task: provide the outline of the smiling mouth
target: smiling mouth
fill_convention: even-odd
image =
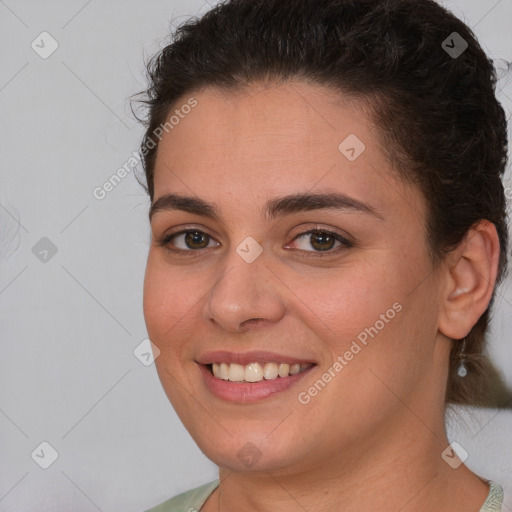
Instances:
[[[249,364],[244,365],[233,363],[217,363],[205,364],[206,367],[213,376],[219,379],[232,382],[247,383],[254,383],[268,380],[283,379],[303,372],[315,365],[313,363],[299,364],[280,363],[270,362],[254,362]]]

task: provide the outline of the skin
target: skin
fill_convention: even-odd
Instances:
[[[470,231],[465,241],[434,269],[425,240],[426,201],[418,189],[400,180],[387,161],[376,129],[361,103],[312,84],[287,82],[283,84],[257,84],[238,92],[206,88],[194,93],[199,105],[160,141],[155,168],[155,200],[171,192],[200,198],[219,207],[219,220],[179,210],[158,210],[151,219],[152,238],[144,284],[144,313],[150,338],[161,352],[155,363],[163,386],[174,408],[200,449],[219,466],[220,486],[201,509],[205,512],[314,510],[318,512],[343,510],[418,511],[480,510],[490,487],[463,465],[453,470],[440,455],[449,444],[444,429],[444,399],[451,342],[465,337],[489,304],[496,278],[499,244],[494,226],[484,221]],[[319,363],[296,387],[253,404],[231,404],[212,395],[204,383],[195,359],[203,350],[270,350]],[[269,220],[261,214],[266,201],[291,193],[339,192],[369,204],[380,216],[355,210],[324,209],[293,213]],[[296,396],[318,380],[364,329],[374,325],[396,302],[403,308],[306,406]],[[318,227],[343,234],[353,245],[337,251],[338,243],[321,258],[312,236],[301,234]],[[157,241],[164,235],[186,229],[198,229],[212,237],[203,251],[188,247],[181,235],[163,248]],[[237,254],[236,247],[249,235],[262,246],[263,253],[250,265]],[[355,134],[367,147],[352,163],[337,148],[349,134]],[[256,446],[261,458],[248,469],[236,454],[248,442]],[[182,249],[192,256],[169,252],[169,248]]]

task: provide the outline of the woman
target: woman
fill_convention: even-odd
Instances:
[[[317,511],[489,511],[502,509],[502,486],[473,473],[463,463],[467,455],[464,447],[447,441],[444,412],[448,403],[475,404],[486,378],[483,361],[484,338],[494,291],[506,266],[505,198],[501,180],[507,157],[506,118],[495,96],[494,68],[467,26],[432,0],[229,0],[179,28],[173,40],[150,65],[149,116],[143,147],[152,234],[144,286],[144,313],[150,338],[161,353],[155,361],[161,382],[175,410],[200,449],[219,466],[219,479],[168,501],[151,511]]]

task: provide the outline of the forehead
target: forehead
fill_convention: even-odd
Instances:
[[[272,158],[278,156],[299,160],[299,154],[311,153],[339,156],[338,147],[340,137],[357,132],[360,138],[369,140],[368,132],[372,129],[372,125],[362,114],[362,106],[349,98],[344,98],[320,86],[312,86],[297,81],[283,84],[253,84],[238,90],[221,90],[217,88],[205,88],[193,95],[198,104],[171,132],[176,157],[180,157],[179,142],[194,143],[199,151],[215,151],[220,157],[224,152],[227,157],[243,160]],[[176,102],[173,111],[189,100],[186,96]],[[166,139],[160,146],[166,146]]]
[[[402,182],[390,166],[380,145],[378,132],[361,100],[345,97],[321,86],[295,82],[280,84],[258,84],[236,91],[205,88],[181,99],[172,107],[171,115],[193,97],[197,103],[168,133],[164,133],[158,149],[154,175],[155,197],[178,190],[213,196],[224,193],[243,194],[251,197],[268,196],[275,192],[301,192],[318,188],[335,189],[369,201],[382,210],[386,200],[399,199],[412,194],[412,204],[418,203],[418,192]]]

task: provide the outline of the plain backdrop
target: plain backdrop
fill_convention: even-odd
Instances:
[[[133,512],[143,510],[182,491],[216,478],[216,467],[199,451],[174,413],[161,388],[154,365],[145,366],[133,352],[147,337],[142,311],[142,286],[149,239],[148,199],[131,172],[101,200],[93,195],[138,149],[143,130],[131,114],[128,98],[145,87],[144,61],[165,44],[171,27],[210,8],[204,0],[90,1],[0,0],[0,38],[2,57],[0,68],[0,312],[1,344],[0,371],[0,512],[73,511]],[[480,474],[508,485],[512,480],[512,411],[497,410],[458,410],[449,425],[450,439],[456,439],[469,453],[468,465]],[[510,116],[512,104],[512,83],[505,61],[512,61],[512,0],[453,0],[444,3],[475,30],[486,52],[504,68],[500,97]],[[512,387],[512,292],[509,279],[499,288],[490,342],[490,355],[508,383]]]

